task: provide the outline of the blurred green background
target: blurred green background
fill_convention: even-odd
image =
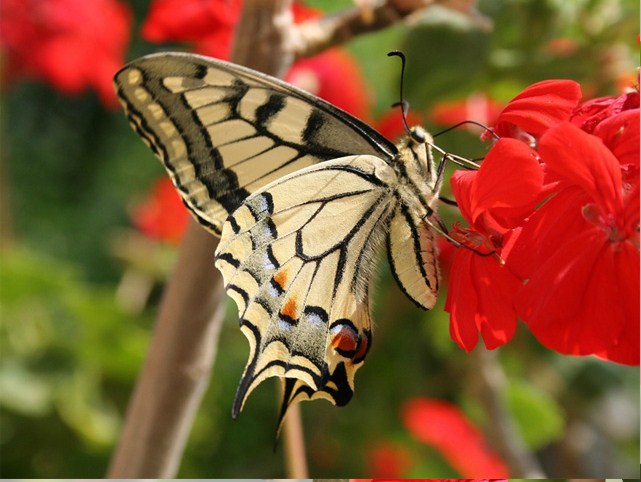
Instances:
[[[129,127],[121,111],[104,109],[93,93],[71,98],[42,83],[17,82],[2,91],[0,188],[2,192],[0,296],[1,317],[0,338],[0,472],[3,477],[38,478],[103,477],[146,349],[163,284],[176,256],[173,246],[143,238],[132,226],[132,208],[147,195],[153,182],[164,173],[161,166]],[[406,95],[414,110],[426,116],[440,102],[458,100],[478,91],[504,103],[530,83],[547,78],[570,78],[581,82],[585,96],[616,95],[625,79],[636,79],[639,7],[637,0],[480,0],[477,9],[495,25],[487,32],[465,17],[443,9],[429,10],[408,24],[357,39],[344,47],[356,57],[374,93],[376,115],[382,115],[398,97],[399,64],[386,58],[387,51],[401,48],[408,56]],[[401,422],[400,406],[411,397],[438,397],[458,404],[480,428],[489,423],[474,394],[474,358],[458,349],[449,337],[448,319],[440,304],[430,313],[419,312],[397,289],[386,263],[382,263],[374,301],[375,340],[367,362],[357,375],[355,398],[341,410],[321,401],[303,405],[310,469],[313,477],[372,476],[375,448],[388,443],[409,455],[404,476],[459,476],[438,452],[413,439]],[[638,476],[639,438],[639,370],[589,358],[565,357],[545,349],[521,326],[513,340],[497,352],[509,381],[504,397],[525,441],[551,477]],[[255,391],[237,422],[230,419],[231,402],[249,351],[245,337],[238,331],[236,309],[230,301],[211,384],[195,422],[178,476],[183,477],[283,477],[282,449],[272,451],[277,404],[276,384],[271,380]],[[438,139],[442,148],[463,155],[482,156],[486,147],[473,135],[461,128]],[[142,41],[137,31],[149,7],[146,1],[132,2],[135,18],[128,59],[167,48]],[[350,6],[348,1],[309,2],[327,11]],[[142,283],[142,301],[127,292]],[[426,122],[431,131],[443,128]]]

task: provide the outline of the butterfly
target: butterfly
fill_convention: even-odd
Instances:
[[[421,309],[433,308],[439,288],[439,271],[434,243],[436,207],[442,176],[437,172],[431,149],[433,140],[423,128],[414,126],[397,146],[363,122],[332,105],[281,80],[238,65],[193,54],[163,53],[141,57],[122,68],[115,76],[115,87],[132,128],[162,161],[185,205],[203,226],[221,239],[215,254],[215,266],[222,272],[226,293],[237,303],[241,330],[249,341],[250,354],[233,403],[232,414],[236,419],[250,393],[267,378],[280,377],[285,383],[279,425],[292,402],[323,398],[341,407],[353,397],[355,372],[362,366],[372,343],[370,292],[377,254],[385,245],[391,270],[402,291]]]

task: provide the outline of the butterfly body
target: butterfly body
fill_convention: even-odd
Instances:
[[[238,306],[241,330],[251,345],[249,357],[231,412],[237,416],[251,391],[268,377],[281,377],[286,385],[280,420],[292,402],[323,397],[340,406],[352,398],[354,373],[362,365],[371,345],[370,290],[377,254],[385,243],[393,273],[403,291],[419,306],[426,309],[433,307],[438,289],[438,268],[430,223],[440,187],[430,149],[430,136],[420,128],[413,128],[412,134],[395,146],[370,127],[337,108],[282,81],[230,63],[187,54],[159,54],[136,60],[116,74],[115,84],[132,126],[164,163],[187,207],[206,228],[221,237],[214,263],[223,275],[226,291]]]

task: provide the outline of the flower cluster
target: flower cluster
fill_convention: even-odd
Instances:
[[[113,75],[124,64],[124,54],[129,42],[131,19],[131,13],[128,7],[116,0],[3,0],[0,4],[0,51],[6,63],[3,67],[3,77],[11,80],[23,77],[42,79],[66,94],[76,94],[90,87],[97,91],[103,103],[111,107],[118,104],[112,84]]]
[[[542,344],[561,353],[575,355],[595,355],[611,361],[633,365],[639,364],[639,93],[638,89],[617,97],[604,97],[579,104],[581,93],[579,85],[569,80],[549,80],[532,85],[512,100],[498,116],[494,131],[499,136],[477,172],[456,171],[451,179],[452,189],[468,227],[455,226],[451,234],[462,246],[453,255],[446,309],[451,315],[450,335],[463,348],[469,351],[476,345],[479,332],[489,349],[505,344],[513,335],[519,317]]]

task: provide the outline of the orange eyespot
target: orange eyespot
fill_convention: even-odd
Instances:
[[[365,336],[361,336],[360,342],[357,351],[352,358],[354,363],[358,363],[364,359],[369,347],[369,339]]]
[[[285,285],[287,281],[287,271],[285,270],[281,270],[275,274],[273,278],[276,283],[282,288],[284,289]]]
[[[345,353],[350,353],[355,351],[357,347],[357,340],[354,333],[348,328],[342,328],[334,337],[332,340],[332,346],[338,351],[342,354]]]
[[[290,318],[290,319],[295,320],[296,318],[296,299],[292,296],[285,304],[280,312],[283,315]]]

